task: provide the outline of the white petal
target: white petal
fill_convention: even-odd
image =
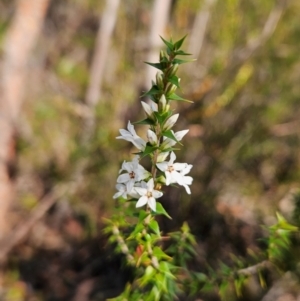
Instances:
[[[129,120],[128,123],[127,127],[129,132],[134,136],[136,135],[136,133],[134,127],[130,122]]]
[[[153,111],[149,104],[145,103],[147,102],[141,101],[141,103],[145,112],[147,116],[151,116],[153,113]]]
[[[148,200],[148,197],[147,196],[143,196],[140,198],[139,199],[136,205],[136,208],[141,207],[147,204]]]
[[[146,145],[146,143],[142,138],[138,137],[139,138],[136,138],[129,142],[132,142],[134,146],[140,150],[144,150]]]
[[[178,141],[181,141],[184,136],[190,131],[188,130],[181,130],[183,131],[179,131],[174,134],[174,135]]]
[[[124,193],[120,191],[118,192],[113,195],[113,199],[119,198],[119,197]]]
[[[190,190],[189,186],[185,185],[181,185],[185,187],[183,188],[185,188],[187,193],[190,194],[191,194],[191,190]]]
[[[184,176],[183,178],[184,184],[191,185],[193,181],[193,178],[189,176]]]
[[[164,194],[162,192],[157,190],[153,190],[152,194],[155,199],[159,198]]]
[[[173,164],[174,160],[175,162],[176,156],[174,152],[173,152],[171,152],[170,159],[169,163]]]
[[[150,103],[151,109],[155,112],[159,111],[158,110],[158,106],[156,102],[155,104],[155,102],[151,100]]]
[[[128,173],[123,174],[119,175],[119,177],[117,179],[117,183],[125,183],[129,181],[130,179],[130,177]]]
[[[172,180],[172,177],[170,172],[166,171],[165,173],[166,177],[166,184],[167,186],[171,184]]]
[[[168,130],[172,128],[176,122],[179,116],[179,114],[174,114],[176,115],[172,115],[165,123],[163,127],[164,130]]]
[[[153,191],[154,185],[154,181],[152,177],[148,182],[147,185],[148,191]]]
[[[127,194],[130,196],[134,198],[138,198],[136,199],[140,198],[140,196],[136,191],[136,187],[132,187],[134,188]]]
[[[185,169],[180,172],[184,175],[188,174],[193,166],[194,165],[188,164],[187,165]]]
[[[130,192],[132,191],[135,181],[135,179],[129,179],[131,180],[127,182],[126,185],[127,191]]]
[[[145,188],[139,187],[135,187],[135,191],[141,196],[145,196],[147,193],[147,189]]]
[[[157,163],[156,165],[158,168],[159,169],[164,172],[166,169],[167,171],[168,166],[168,162],[159,162],[161,163]]]
[[[156,202],[155,198],[152,197],[148,199],[148,204],[150,208],[154,211],[156,211]]]
[[[177,171],[173,171],[171,174],[171,178],[170,183],[177,183],[181,185],[184,184],[183,176],[179,173]]]
[[[184,170],[187,166],[189,164],[185,163],[174,163],[173,166],[174,169],[178,171]]]

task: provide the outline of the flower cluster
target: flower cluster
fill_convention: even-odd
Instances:
[[[156,199],[164,194],[160,191],[155,189],[158,183],[167,185],[176,184],[183,186],[189,195],[191,192],[189,187],[192,183],[193,178],[187,175],[193,166],[186,163],[174,163],[176,157],[172,147],[178,142],[187,134],[188,130],[184,130],[175,132],[172,129],[180,114],[172,114],[167,103],[164,93],[160,98],[158,104],[151,100],[149,104],[142,101],[141,103],[147,117],[146,121],[151,122],[150,127],[147,131],[147,140],[142,139],[136,132],[133,124],[129,121],[126,129],[120,129],[120,135],[116,139],[122,139],[130,142],[140,151],[139,155],[136,155],[131,162],[124,161],[119,172],[120,174],[117,180],[116,188],[118,192],[113,197],[115,198],[122,197],[126,199],[137,199],[136,207],[147,205],[154,211],[156,210]],[[153,167],[151,172],[147,171],[139,162],[145,155],[151,156]],[[157,171],[164,174],[156,176]],[[170,155],[169,161],[165,161],[169,155]],[[161,122],[158,121],[162,115]],[[167,107],[169,111],[165,111]]]

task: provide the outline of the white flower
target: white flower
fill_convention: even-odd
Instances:
[[[151,174],[146,170],[145,171],[144,167],[139,164],[138,163],[138,156],[135,156],[132,162],[128,162],[124,161],[121,168],[120,172],[125,171],[128,173],[124,173],[120,175],[117,179],[117,183],[125,184],[126,185],[127,193],[131,193],[133,187],[135,183],[145,179]]]
[[[116,189],[119,191],[114,194],[113,199],[114,199],[118,198],[122,196],[125,199],[129,198],[127,197],[129,196],[133,198],[139,198],[139,196],[136,192],[134,186],[130,192],[127,191],[127,186],[124,184],[117,184],[116,187]]]
[[[119,131],[121,135],[121,136],[116,137],[116,139],[123,139],[132,143],[140,150],[144,150],[146,145],[146,142],[141,138],[137,135],[133,125],[128,120],[128,125],[127,127],[128,131],[123,129],[120,129]]]
[[[144,184],[142,181],[142,187],[135,187],[135,191],[140,195],[140,197],[136,205],[137,208],[145,205],[148,204],[150,208],[154,211],[156,211],[156,199],[162,196],[163,194],[162,192],[155,190],[154,189],[154,181],[152,177],[148,182],[147,185],[144,181]]]
[[[145,102],[141,101],[141,103],[145,112],[147,116],[151,118],[153,116],[153,112],[157,112],[158,110],[158,106],[155,102],[151,100],[149,103],[149,104]]]
[[[166,138],[161,145],[161,149],[164,150],[165,150],[173,146],[177,143],[176,141],[170,138]],[[177,140],[177,141],[181,141],[183,137],[187,134],[189,130],[183,130],[175,133],[172,130],[172,132]]]
[[[158,140],[157,136],[152,130],[148,129],[147,133],[147,137],[150,144],[152,145],[156,145],[158,144]]]
[[[176,114],[172,115],[172,116],[168,118],[163,127],[163,130],[168,130],[172,128],[176,122],[179,116],[179,114]]]
[[[194,179],[190,176],[186,176],[186,174],[190,172],[190,171],[193,166],[194,165],[188,164],[187,165],[182,171],[181,169],[180,173],[182,181],[183,182],[179,183],[180,185],[185,187],[187,193],[190,194],[192,194],[191,193],[190,189],[188,185],[191,185],[193,180]]]
[[[170,185],[172,183],[177,183],[181,185],[182,185],[183,181],[182,176],[178,171],[182,171],[186,168],[188,164],[186,163],[174,163],[176,156],[174,152],[171,152],[170,158],[169,162],[164,162],[158,163],[156,164],[159,169],[164,172],[165,172],[166,180],[166,185]]]
[[[114,194],[113,199],[114,199],[118,198],[122,196],[125,199],[127,199],[127,190],[126,185],[122,184],[118,184],[117,183],[116,188],[118,191],[118,192]]]

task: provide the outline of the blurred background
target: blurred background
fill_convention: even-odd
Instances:
[[[182,189],[167,189],[162,203],[173,218],[171,222],[162,220],[164,232],[173,231],[187,221],[197,240],[197,267],[208,261],[212,266],[219,260],[226,261],[230,253],[246,257],[247,249],[258,250],[263,247],[256,238],[265,236],[261,225],[273,225],[276,221],[274,212],[279,211],[288,219],[292,216],[295,204],[293,200],[299,189],[300,137],[300,58],[299,54],[300,24],[300,2],[296,0],[251,0],[247,1],[231,0],[143,0],[101,0],[0,0],[0,268],[0,300],[69,301],[105,300],[121,292],[128,276],[125,270],[121,271],[121,259],[114,256],[102,233],[102,217],[109,217],[114,207],[115,182],[120,165],[134,151],[128,143],[115,139],[120,128],[125,128],[128,120],[135,121],[143,117],[140,102],[142,94],[149,86],[156,71],[148,68],[144,61],[157,62],[159,50],[163,48],[159,35],[176,40],[188,34],[183,49],[192,54],[196,61],[182,66],[179,71],[182,88],[179,94],[194,104],[174,103],[173,109],[181,114],[175,130],[190,129],[181,151],[177,153],[178,161],[193,164],[191,174],[194,178],[191,197]],[[293,282],[293,289],[287,287],[280,296],[282,301],[297,300],[300,287]],[[276,298],[267,299],[268,289],[257,289],[259,293],[239,300],[280,300]],[[219,300],[215,294],[206,300]],[[137,128],[144,136],[144,127]]]

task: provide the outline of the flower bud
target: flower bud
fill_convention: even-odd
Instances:
[[[164,52],[166,51],[161,50],[160,53],[160,62],[165,61],[167,57],[166,53]]]
[[[159,100],[158,105],[159,110],[160,112],[164,112],[166,111],[167,101],[164,94],[163,93]]]
[[[170,95],[174,93],[176,91],[177,87],[177,86],[169,82],[166,87],[165,93],[167,94],[165,95]]]
[[[166,161],[165,160],[169,154],[169,152],[162,152],[158,154],[157,160],[158,164],[160,162]]]
[[[173,115],[169,118],[168,118],[163,127],[163,130],[169,130],[173,127],[177,120],[179,116],[179,114],[175,114]]]
[[[178,64],[175,64],[170,68],[169,75],[171,77],[176,74],[177,71],[179,66]]]
[[[166,178],[162,175],[160,176],[157,178],[156,177],[156,182],[160,183],[165,185],[166,183]]]
[[[152,130],[148,129],[147,133],[147,137],[150,144],[153,145],[157,145],[158,143],[158,139],[156,135]]]
[[[163,74],[161,72],[157,72],[156,75],[156,83],[159,89],[162,90],[164,86],[163,79]]]
[[[153,112],[150,106],[150,105],[143,101],[141,101],[141,103],[145,112],[148,117],[151,117]]]

